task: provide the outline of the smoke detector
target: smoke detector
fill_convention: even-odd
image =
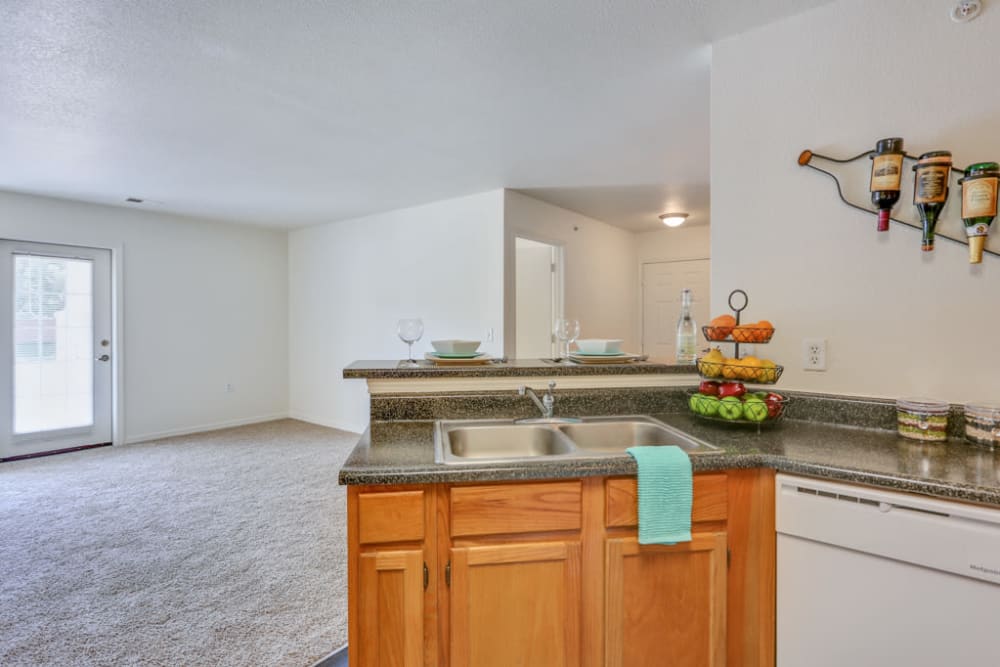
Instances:
[[[953,22],[960,23],[966,23],[971,21],[978,17],[982,10],[982,2],[979,0],[962,0],[952,9],[950,15]]]

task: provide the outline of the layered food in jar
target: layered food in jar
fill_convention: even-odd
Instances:
[[[965,434],[966,440],[974,444],[994,448],[1000,445],[1000,404],[966,404],[964,409],[965,415]]]
[[[948,418],[950,408],[948,403],[931,399],[915,398],[897,399],[897,425],[899,434],[905,437],[926,442],[943,442],[947,440]]]

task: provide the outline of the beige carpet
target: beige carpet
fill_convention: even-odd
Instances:
[[[337,484],[337,470],[357,439],[356,435],[290,420],[280,421],[128,446],[92,450],[0,465],[0,665],[116,666],[121,665],[306,666],[346,642],[345,493]]]

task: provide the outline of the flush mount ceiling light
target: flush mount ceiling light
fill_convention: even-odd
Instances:
[[[663,223],[669,227],[677,227],[683,224],[687,218],[689,214],[685,213],[665,213],[659,216],[659,218]]]

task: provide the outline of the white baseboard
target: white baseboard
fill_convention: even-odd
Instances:
[[[289,413],[276,413],[274,414],[257,416],[212,423],[148,433],[134,436],[126,434],[125,444],[132,444],[170,437],[185,435],[265,422],[289,418]]]
[[[324,418],[306,414],[294,410],[289,413],[288,417],[294,419],[318,425],[358,434],[367,429],[367,425],[349,424]]]

